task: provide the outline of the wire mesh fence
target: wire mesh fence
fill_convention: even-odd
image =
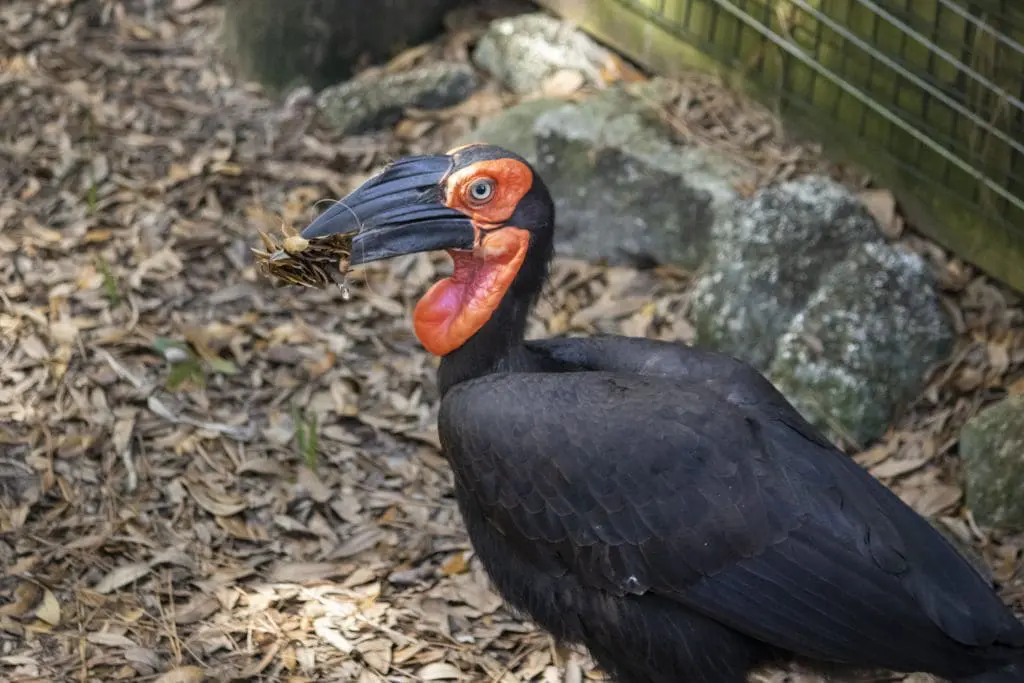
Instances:
[[[614,4],[744,75],[744,79],[770,94],[784,112],[822,123],[857,147],[858,155],[872,169],[885,168],[920,199],[941,222],[948,246],[979,261],[998,262],[997,274],[1024,289],[1024,3],[1019,0],[701,0],[598,0],[595,5]],[[624,34],[616,25],[604,32]],[[1015,251],[1014,262],[1003,252]]]

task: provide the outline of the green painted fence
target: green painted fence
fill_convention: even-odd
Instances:
[[[695,68],[721,74],[734,85],[779,108],[784,117],[823,140],[834,155],[862,164],[896,192],[902,206],[920,230],[993,276],[1024,292],[1024,3],[1020,0],[773,0],[538,0],[540,4],[575,22],[596,37],[658,73],[672,75]]]

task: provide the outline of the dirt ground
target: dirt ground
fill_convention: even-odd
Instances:
[[[415,256],[352,274],[350,301],[339,292],[274,289],[253,271],[250,248],[258,245],[257,230],[304,225],[318,200],[340,197],[390,157],[445,148],[477,120],[513,101],[492,83],[462,106],[442,112],[412,112],[391,131],[341,140],[320,124],[302,92],[279,103],[231,77],[216,61],[217,6],[198,0],[7,0],[0,9],[0,560],[0,677],[12,681],[220,680],[287,681],[571,681],[600,676],[582,659],[557,667],[547,636],[502,608],[473,558],[451,495],[451,478],[436,449],[434,363],[411,335],[408,312],[426,286],[449,268],[445,258]],[[903,226],[884,189],[866,195],[890,235],[926,253],[940,275],[945,302],[961,336],[956,351],[881,442],[856,456],[918,509],[984,557],[1008,601],[1024,604],[1021,540],[980,530],[962,507],[956,451],[958,428],[985,404],[1024,387],[1024,312],[1018,299]],[[529,334],[614,332],[688,341],[686,273],[667,268],[641,272],[559,260]],[[787,142],[770,114],[695,76],[680,85],[688,105],[665,113],[685,138],[735,151],[762,170],[765,181],[823,167],[813,147]],[[463,60],[483,18],[467,12],[438,43],[402,55],[394,69],[438,56]]]

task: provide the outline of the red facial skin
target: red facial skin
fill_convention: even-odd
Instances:
[[[449,250],[455,266],[453,274],[432,286],[416,306],[413,321],[416,335],[428,352],[442,357],[460,347],[488,321],[518,273],[528,249],[530,236],[528,230],[506,225],[519,202],[532,186],[532,173],[524,164],[509,158],[475,163],[451,175],[446,182],[446,205],[470,216],[476,232],[475,247],[471,250]],[[474,183],[486,178],[494,183],[492,194],[484,201],[476,201],[468,192]]]

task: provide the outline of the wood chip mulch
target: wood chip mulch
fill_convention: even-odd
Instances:
[[[451,478],[437,451],[435,364],[411,335],[408,312],[428,285],[450,268],[443,256],[414,256],[349,274],[349,300],[338,290],[275,289],[254,270],[251,248],[260,246],[258,232],[303,227],[318,201],[343,195],[387,160],[408,153],[443,150],[482,117],[514,101],[492,82],[461,106],[441,112],[412,112],[392,130],[343,140],[321,125],[302,90],[278,103],[233,78],[216,60],[218,7],[202,0],[7,0],[0,11],[0,507],[0,677],[8,681],[225,680],[282,681],[571,681],[600,676],[583,657],[563,665],[544,634],[503,608],[471,554],[451,493]],[[885,189],[870,188],[865,196],[890,233],[930,255],[961,338],[956,351],[881,443],[857,455],[912,504],[980,553],[1003,585],[1006,600],[1024,601],[1020,539],[985,533],[963,512],[955,438],[964,421],[999,396],[1024,390],[1024,312],[1020,300],[906,228]],[[559,259],[529,334],[612,332],[688,341],[694,334],[686,321],[689,274],[669,268],[638,271]],[[700,77],[681,83],[680,106],[667,110],[681,134],[743,154],[771,180],[824,167],[813,148],[787,143],[773,116]],[[467,12],[436,43],[405,53],[392,69],[438,58],[463,59],[484,18]]]

